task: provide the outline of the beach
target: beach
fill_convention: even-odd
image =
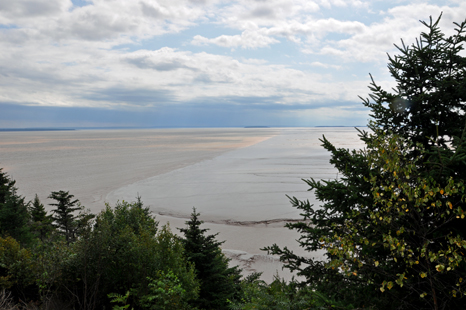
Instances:
[[[268,256],[260,248],[276,243],[289,248],[301,254],[322,258],[322,253],[303,253],[295,241],[300,235],[283,227],[286,221],[300,219],[299,211],[292,208],[286,195],[308,200],[318,208],[318,203],[301,178],[332,179],[338,178],[337,172],[329,163],[330,155],[321,145],[319,139],[324,135],[336,146],[350,149],[362,147],[355,128],[235,128],[191,129],[89,130],[50,132],[0,132],[0,167],[17,181],[18,193],[31,200],[37,192],[44,204],[51,203],[47,198],[51,191],[64,190],[70,191],[87,208],[96,213],[105,207],[105,203],[113,205],[119,200],[134,201],[139,195],[162,225],[169,223],[174,232],[188,220],[194,206],[201,215],[205,228],[209,228],[211,233],[219,233],[218,240],[226,240],[222,247],[224,253],[243,268],[245,275],[255,271],[264,272],[263,279],[270,282],[276,273],[288,280],[292,275],[283,269],[277,257]]]

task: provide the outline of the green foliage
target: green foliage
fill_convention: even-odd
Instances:
[[[194,265],[188,261],[188,256],[181,240],[172,233],[168,225],[165,225],[157,235],[156,240],[158,243],[158,248],[153,255],[155,256],[159,263],[159,270],[167,274],[171,272],[176,276],[178,281],[182,284],[186,292],[183,296],[188,301],[196,300],[199,296],[200,284],[196,275],[196,270]],[[158,271],[155,276],[161,276]],[[153,277],[150,274],[149,277]]]
[[[353,309],[352,305],[344,304],[329,300],[320,294],[306,287],[301,287],[294,280],[288,283],[276,277],[271,284],[267,284],[263,281],[259,280],[261,273],[256,273],[249,276],[241,282],[242,294],[241,298],[230,302],[229,308],[234,310],[238,309],[250,310],[248,309],[279,310],[321,309]]]
[[[170,270],[168,273],[161,271],[157,273],[156,279],[148,278],[149,281],[148,286],[149,290],[148,293],[140,298],[140,304],[144,309],[157,310],[176,310],[191,309],[186,301],[186,297],[187,293],[177,276]]]
[[[2,238],[0,236],[0,289],[3,290],[7,289],[11,290],[16,298],[24,298],[28,291],[34,283],[34,276],[36,268],[31,252],[27,249],[21,247],[19,243],[14,238],[10,237]]]
[[[195,265],[197,277],[201,282],[199,297],[194,304],[203,309],[225,309],[228,299],[232,299],[239,290],[240,271],[238,267],[228,268],[229,261],[221,251],[220,245],[224,242],[215,241],[217,234],[213,235],[206,235],[207,229],[201,229],[200,226],[203,222],[198,219],[199,214],[194,207],[190,220],[186,222],[187,228],[178,229],[184,234],[183,243],[187,258],[191,262]]]
[[[125,310],[129,308],[130,306],[127,302],[130,295],[130,291],[126,291],[128,292],[124,295],[113,293],[108,294],[108,296],[111,300],[111,303],[116,303],[116,304],[120,303],[124,305],[122,306],[118,305],[114,305],[112,309],[113,310]]]
[[[2,172],[3,168],[0,168],[0,204],[2,204],[6,202],[7,196],[11,195],[12,192],[16,190],[15,185],[16,181],[11,179],[5,172]]]
[[[45,305],[50,303],[63,297],[63,289],[70,280],[64,272],[67,267],[75,256],[72,246],[63,240],[52,240],[54,239],[43,242],[39,241],[32,250],[33,258],[36,268],[34,275],[35,283],[38,290],[39,300]],[[69,303],[70,301],[66,291],[65,294],[65,300]]]
[[[409,153],[413,145],[395,136],[388,136],[380,132],[368,146],[368,161],[373,168],[377,167],[378,173],[370,176],[374,204],[367,212],[370,219],[360,219],[358,210],[349,214],[343,228],[332,223],[335,232],[332,237],[321,238],[328,251],[333,257],[328,266],[339,269],[348,277],[364,279],[371,283],[380,285],[380,291],[390,290],[396,285],[406,293],[422,297],[428,307],[435,309],[441,305],[460,305],[465,302],[457,299],[465,294],[463,278],[466,264],[463,252],[466,247],[466,239],[455,230],[455,222],[464,221],[465,193],[464,182],[460,180],[455,181],[451,178],[443,184],[437,182],[431,177],[423,177],[416,161],[411,160]],[[373,255],[372,249],[385,248],[384,261]],[[368,279],[366,274],[377,274],[381,282],[375,283],[373,279]],[[418,144],[417,149],[423,154],[423,147]]]
[[[23,249],[13,238],[0,239],[0,285],[13,291],[15,298],[25,300],[40,300],[43,306],[61,301],[72,308],[83,309],[99,309],[110,306],[107,295],[113,292],[117,294],[132,291],[127,304],[132,304],[135,308],[188,309],[188,301],[197,298],[199,285],[195,277],[195,268],[186,261],[181,241],[171,231],[167,225],[158,230],[158,224],[140,201],[132,204],[121,202],[113,209],[108,206],[97,217],[94,225],[87,225],[82,229],[80,238],[73,242],[49,239],[45,242],[38,241],[30,250]]]
[[[336,148],[323,137],[324,148],[332,152],[331,163],[340,171],[341,179],[324,181],[304,180],[315,193],[317,199],[324,202],[320,208],[315,208],[307,201],[301,201],[295,198],[290,198],[292,205],[300,210],[304,217],[303,221],[285,224],[290,229],[296,229],[300,234],[299,245],[307,251],[327,250],[327,246],[323,239],[334,239],[335,233],[344,234],[348,217],[354,212],[362,220],[369,218],[367,211],[372,202],[371,183],[365,179],[371,172],[365,153]],[[370,307],[376,305],[381,308],[395,308],[400,296],[391,291],[391,296],[385,296],[373,285],[357,277],[348,277],[337,268],[330,267],[325,261],[315,260],[309,256],[300,256],[294,253],[286,247],[282,249],[275,245],[264,248],[273,254],[279,255],[285,267],[297,272],[306,279],[302,285],[308,285],[327,296],[330,300],[343,301],[356,307]],[[371,249],[375,260],[385,261],[385,251],[382,247]],[[359,277],[365,276],[375,282],[383,282],[374,274],[364,274],[360,272]],[[378,237],[362,227],[363,233],[369,238]],[[334,254],[327,251],[326,255],[328,260],[336,258]]]
[[[48,198],[53,199],[57,202],[49,205],[57,207],[51,211],[54,212],[53,220],[55,221],[55,225],[59,233],[63,235],[68,243],[72,242],[76,239],[77,217],[74,213],[76,211],[81,210],[78,199],[72,200],[74,196],[68,193],[70,192],[61,190],[59,191],[51,193]]]
[[[172,233],[167,225],[158,230],[158,224],[151,215],[149,209],[144,207],[140,198],[134,203],[119,202],[113,209],[108,205],[97,217],[82,208],[72,195],[65,191],[53,192],[49,197],[55,200],[54,219],[59,231],[66,238],[55,238],[55,234],[50,234],[51,220],[37,196],[29,208],[22,198],[16,195],[15,182],[0,170],[0,209],[1,231],[6,237],[0,237],[0,289],[9,289],[15,301],[30,302],[43,308],[95,309],[110,308],[110,298],[115,302],[125,302],[119,309],[128,309],[132,304],[135,309],[192,309],[188,303],[198,297],[199,287],[194,265],[186,260],[182,241]],[[23,248],[10,234],[28,241],[28,249]],[[24,211],[24,217],[13,218],[10,211]],[[13,209],[11,201],[24,208]],[[31,228],[38,238],[32,238],[28,228]],[[132,292],[123,296],[123,292]]]
[[[401,55],[389,58],[389,69],[397,84],[394,94],[385,91],[372,80],[370,99],[365,99],[363,104],[372,109],[372,119],[369,124],[372,133],[361,132],[360,138],[366,143],[367,150],[355,151],[335,148],[324,136],[322,140],[324,148],[331,152],[331,162],[339,171],[340,179],[327,181],[305,180],[323,205],[316,209],[306,201],[291,198],[292,205],[301,210],[304,221],[286,224],[291,229],[296,229],[301,235],[299,243],[306,251],[327,250],[327,261],[318,261],[297,255],[285,248],[274,245],[265,249],[280,256],[285,265],[306,278],[306,282],[328,296],[361,307],[374,306],[381,309],[408,308],[421,309],[464,308],[466,303],[462,274],[466,274],[464,255],[466,232],[463,212],[464,206],[463,189],[466,176],[466,81],[464,77],[466,59],[462,54],[466,23],[457,24],[456,34],[446,38],[438,27],[439,20],[424,24],[428,29],[414,45],[399,47]]]
[[[53,219],[51,215],[47,215],[47,213],[43,205],[36,194],[34,199],[29,207],[29,211],[31,218],[31,229],[35,236],[39,238],[41,241],[45,241],[54,229],[53,224],[52,226]]]
[[[28,211],[28,204],[24,202],[24,198],[19,196],[16,192],[15,181],[10,178],[6,173],[5,174],[0,167],[0,236],[11,236],[19,242],[26,245],[31,243],[32,239],[32,235],[29,228],[30,215]]]
[[[187,293],[183,295],[184,301],[196,298],[198,289],[194,268],[188,264],[184,257],[184,251],[181,243],[171,232],[167,225],[158,230],[158,225],[147,209],[143,207],[141,203],[129,203],[123,202],[117,204],[113,209],[108,206],[96,217],[94,226],[86,231],[72,246],[75,254],[65,268],[66,278],[69,282],[64,283],[76,303],[82,308],[95,308],[110,307],[107,295],[111,293],[123,294],[131,289],[131,295],[128,303],[135,307],[139,305],[142,297],[147,295],[150,291],[148,278],[156,279],[160,272],[173,273]]]

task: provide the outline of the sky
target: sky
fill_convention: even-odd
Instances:
[[[371,73],[377,83],[388,90],[395,85],[387,69],[388,55],[398,55],[395,44],[412,44],[425,28],[419,21],[428,21],[430,16],[435,19],[443,12],[440,25],[446,34],[452,34],[455,22],[462,22],[466,16],[466,0],[429,1],[375,0],[142,0],[15,0],[0,2],[0,128],[61,127],[230,127],[253,126],[365,126],[370,114],[357,96],[368,97]]]

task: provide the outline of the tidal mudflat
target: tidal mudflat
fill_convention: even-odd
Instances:
[[[88,208],[95,212],[101,210],[106,202],[113,204],[118,200],[133,201],[139,194],[145,204],[149,206],[161,224],[169,222],[173,230],[183,226],[194,206],[201,214],[201,218],[212,233],[219,232],[218,240],[227,240],[223,245],[224,252],[247,272],[264,271],[264,280],[271,280],[276,271],[288,279],[290,275],[282,270],[277,258],[265,255],[259,248],[276,243],[300,252],[294,240],[299,237],[296,233],[282,227],[286,221],[300,218],[299,212],[290,206],[287,195],[309,200],[318,208],[318,204],[301,179],[312,177],[316,179],[333,179],[337,177],[336,171],[329,163],[329,154],[322,148],[319,139],[324,135],[338,147],[351,148],[363,147],[354,128],[235,128],[231,129],[157,129],[135,130],[89,130],[54,132],[0,132],[0,166],[16,180],[19,192],[29,200],[37,193],[44,203],[48,203],[46,198],[51,191],[68,190]]]
[[[51,191],[68,190],[73,194],[88,208],[95,212],[103,208],[105,196],[111,191],[132,183],[215,157],[225,152],[257,143],[277,133],[272,130],[265,131],[234,129],[149,129],[145,130],[98,130],[15,132],[0,132],[0,166],[16,180],[19,192],[29,200],[37,193],[44,202]]]

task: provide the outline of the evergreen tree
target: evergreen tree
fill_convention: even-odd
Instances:
[[[456,24],[456,34],[447,38],[438,28],[439,20],[423,23],[428,29],[414,45],[397,47],[402,55],[389,58],[389,71],[398,84],[393,93],[385,91],[372,80],[370,98],[362,103],[372,110],[369,126],[372,133],[360,132],[367,149],[360,151],[335,148],[324,136],[322,140],[324,148],[331,152],[331,162],[339,171],[340,179],[326,181],[304,180],[322,203],[321,208],[315,208],[306,201],[291,198],[292,205],[302,211],[304,221],[286,224],[301,233],[299,245],[308,251],[326,250],[328,260],[324,262],[297,255],[285,247],[282,249],[275,245],[266,248],[270,253],[280,255],[285,266],[305,277],[307,283],[335,298],[360,307],[375,306],[381,309],[419,309],[464,308],[466,300],[460,298],[464,291],[460,274],[466,274],[465,254],[452,248],[451,244],[463,245],[466,235],[464,199],[460,195],[466,175],[466,59],[462,54],[466,23]],[[415,196],[412,191],[430,189],[427,196],[420,192]],[[447,267],[446,257],[451,257],[455,267]],[[384,158],[383,152],[403,157]],[[396,178],[402,171],[404,180]],[[447,187],[451,200],[446,199]]]
[[[43,204],[41,203],[37,194],[36,194],[34,199],[30,205],[29,210],[31,217],[31,226],[32,230],[40,240],[44,241],[52,230],[54,229],[52,224],[53,220],[52,216],[47,214]]]
[[[11,195],[12,192],[16,190],[15,185],[16,181],[11,179],[5,172],[2,172],[3,168],[0,168],[0,204],[2,204],[6,202],[7,196]]]
[[[186,222],[187,228],[178,229],[184,234],[183,243],[188,260],[195,264],[197,276],[201,283],[200,288],[199,297],[196,301],[196,305],[202,309],[225,309],[227,306],[227,300],[232,299],[239,289],[240,271],[237,266],[230,268],[228,266],[229,260],[221,251],[220,245],[224,242],[220,242],[215,239],[218,234],[210,235],[206,235],[207,229],[201,229],[200,226],[203,222],[198,219],[199,214],[194,207],[190,220]]]
[[[466,39],[466,21],[460,24],[456,23],[456,33],[450,37],[445,37],[439,27],[441,16],[434,22],[430,18],[430,24],[420,21],[429,30],[421,35],[417,43],[407,47],[402,40],[402,47],[396,46],[401,54],[389,58],[388,68],[397,85],[393,93],[385,91],[372,79],[370,99],[363,99],[363,104],[371,109],[373,119],[369,125],[370,130],[379,129],[383,132],[390,132],[412,143],[412,149],[408,154],[414,158],[420,155],[419,145],[427,151],[422,162],[428,173],[446,179],[452,176],[466,179],[466,170],[462,169],[464,161],[453,154],[463,141],[466,109],[466,59],[463,52],[463,43]],[[366,134],[364,140],[370,139]],[[451,161],[442,161],[447,159],[451,157]]]
[[[10,236],[17,240],[19,243],[28,244],[32,239],[29,225],[30,217],[28,210],[28,204],[24,201],[24,197],[19,196],[16,192],[15,181],[10,178],[6,173],[2,172],[2,168],[0,168],[0,234],[5,237]]]
[[[79,199],[72,200],[74,196],[68,193],[70,192],[59,190],[61,191],[51,193],[48,198],[56,200],[56,203],[49,204],[57,208],[52,210],[55,214],[53,218],[56,227],[60,233],[64,235],[67,242],[69,243],[75,240],[76,234],[77,225],[77,221],[78,217],[74,213],[74,212],[82,209],[79,204]]]

